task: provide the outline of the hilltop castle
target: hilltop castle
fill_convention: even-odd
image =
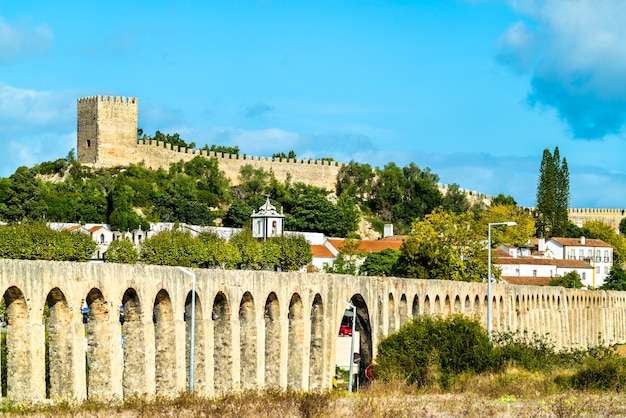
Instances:
[[[145,141],[137,139],[138,117],[138,98],[110,96],[93,96],[77,99],[77,157],[81,164],[97,168],[102,167],[124,166],[143,162],[149,168],[168,168],[171,163],[181,161],[188,161],[197,156],[217,158],[220,170],[230,179],[233,184],[238,184],[240,168],[244,165],[251,165],[257,169],[272,170],[277,179],[284,182],[289,177],[294,181],[334,190],[337,176],[343,164],[331,161],[270,158],[218,153],[172,146],[158,141]],[[602,220],[617,229],[620,221],[626,213],[625,209],[569,209],[570,220],[576,224],[589,220]],[[469,200],[473,202],[481,201],[489,205],[490,195],[464,190]],[[448,189],[448,185],[438,185],[444,195]]]
[[[137,139],[138,117],[138,98],[104,96],[94,96],[78,99],[77,142],[77,150],[78,160],[81,164],[93,167],[102,167],[123,166],[142,162],[149,168],[168,168],[171,163],[181,161],[188,161],[197,156],[217,158],[220,170],[236,185],[239,181],[240,168],[244,165],[252,165],[255,169],[262,168],[267,171],[272,170],[277,179],[284,182],[289,176],[295,181],[302,182],[334,191],[336,179],[342,164],[337,162],[317,160],[277,159],[218,153],[172,146],[158,141],[145,141]]]

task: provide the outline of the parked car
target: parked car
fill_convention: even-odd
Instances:
[[[352,330],[351,325],[347,324],[346,325],[342,324],[340,327],[339,334],[339,336],[351,336],[352,334]]]

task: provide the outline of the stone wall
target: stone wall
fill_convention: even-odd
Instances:
[[[157,266],[0,260],[0,287],[7,309],[7,358],[0,359],[8,368],[8,398],[16,400],[40,400],[46,397],[46,374],[50,379],[50,395],[52,399],[123,398],[138,394],[172,396],[188,387],[191,359],[192,277],[177,268]],[[486,284],[406,279],[257,271],[195,270],[194,391],[212,397],[232,390],[273,386],[298,390],[330,389],[335,368],[337,336],[345,306],[343,301],[351,300],[357,311],[358,351],[361,355],[361,371],[374,360],[380,338],[397,329],[409,318],[426,314],[447,315],[457,313],[478,317],[486,327],[487,293]],[[527,331],[549,336],[558,348],[586,347],[601,340],[608,344],[626,342],[626,292],[584,291],[550,287],[517,286],[493,284],[493,330]],[[45,341],[49,343],[50,369],[45,368]],[[81,309],[86,303],[88,323],[83,323]],[[43,318],[46,302],[50,313],[48,318]],[[124,321],[120,322],[120,305],[123,305]]]

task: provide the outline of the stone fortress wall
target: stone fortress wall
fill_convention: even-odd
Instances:
[[[334,191],[337,176],[343,164],[338,162],[318,160],[286,159],[217,153],[172,146],[158,141],[137,141],[138,115],[138,98],[111,96],[92,96],[77,99],[77,158],[80,163],[96,168],[118,166],[143,163],[150,168],[167,168],[171,163],[190,160],[197,156],[217,159],[220,168],[233,184],[238,184],[240,168],[247,165],[273,172],[277,179],[284,182],[286,178]],[[569,212],[570,221],[579,225],[588,220],[602,220],[617,229],[621,220],[626,215],[626,209],[587,209],[571,208]],[[492,197],[487,194],[461,189],[472,203],[481,202],[489,206]],[[448,185],[437,184],[440,190],[445,196],[449,189]]]

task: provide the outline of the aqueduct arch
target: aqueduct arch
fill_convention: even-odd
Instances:
[[[0,358],[7,365],[3,383],[9,398],[17,400],[70,399],[125,397],[138,394],[171,396],[187,388],[191,355],[190,334],[191,302],[195,300],[194,386],[202,394],[217,395],[226,391],[258,387],[292,388],[298,390],[330,389],[336,361],[337,331],[348,299],[356,306],[356,328],[359,332],[358,350],[361,356],[361,371],[375,360],[378,340],[411,316],[458,313],[475,316],[486,325],[487,288],[483,283],[387,278],[370,278],[324,274],[259,272],[253,271],[196,270],[196,293],[191,293],[191,283],[180,280],[180,272],[172,267],[6,260],[0,260],[0,287],[7,311],[6,358]],[[626,299],[624,292],[588,291],[493,284],[494,331],[509,329],[550,334],[558,347],[585,347],[596,342],[599,333],[607,344],[623,343],[626,336]],[[47,370],[45,364],[46,346],[52,362]],[[87,305],[86,324],[80,311],[83,304]],[[123,323],[120,316],[120,304],[123,308]]]

